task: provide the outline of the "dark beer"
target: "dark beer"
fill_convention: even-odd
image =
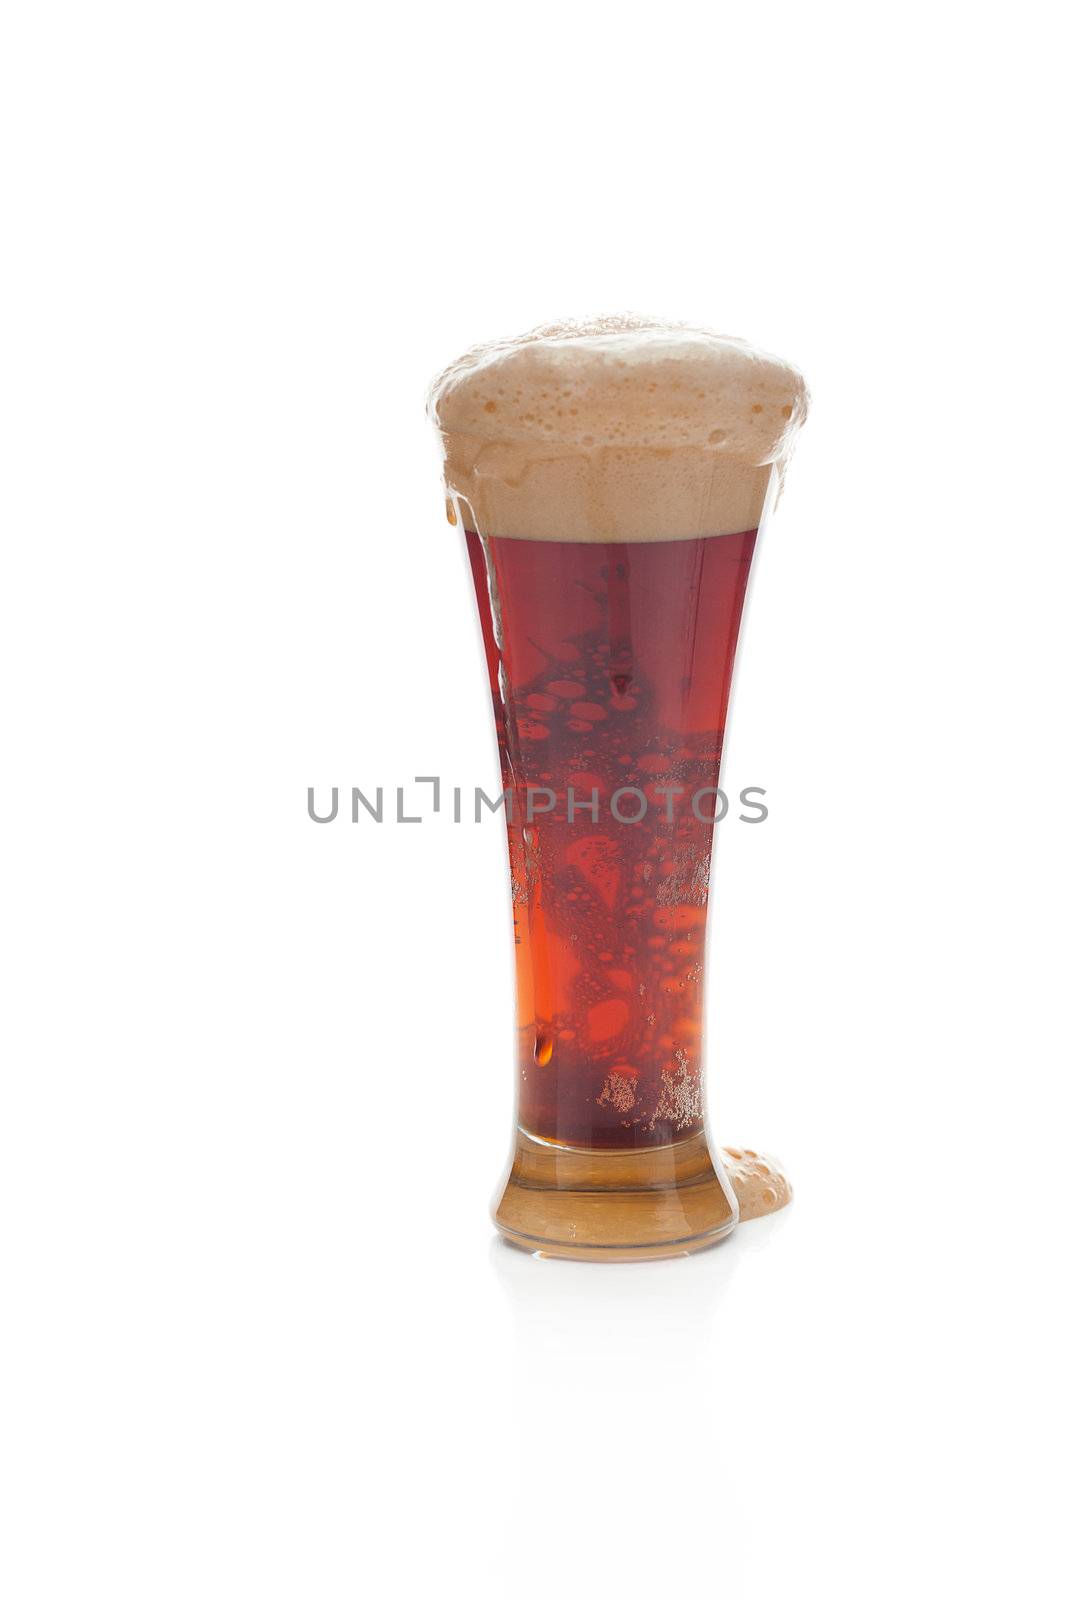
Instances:
[[[707,897],[718,779],[732,665],[756,534],[750,533],[651,543],[571,543],[468,536],[494,706],[503,781],[512,796],[508,826],[517,967],[518,1121],[527,1133],[567,1145],[623,1149],[674,1141],[702,1126],[702,1021]]]

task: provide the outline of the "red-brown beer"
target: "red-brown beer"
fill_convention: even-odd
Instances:
[[[638,1149],[686,1138],[703,1125],[702,1059],[705,928],[716,794],[732,667],[756,533],[751,531],[707,537],[623,543],[564,542],[467,534],[494,705],[504,787],[513,795],[508,833],[514,907],[517,980],[518,1120],[521,1129],[539,1139],[585,1148]]]

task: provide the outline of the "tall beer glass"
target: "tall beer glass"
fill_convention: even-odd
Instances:
[[[507,814],[517,973],[517,1120],[512,1166],[492,1213],[499,1230],[514,1244],[550,1255],[615,1260],[685,1254],[723,1237],[737,1222],[737,1205],[704,1125],[704,962],[710,861],[731,673],[754,546],[806,407],[805,386],[795,369],[740,342],[687,327],[613,319],[551,328],[470,352],[437,380],[430,404],[443,444],[450,520],[462,525],[472,566],[495,714]]]

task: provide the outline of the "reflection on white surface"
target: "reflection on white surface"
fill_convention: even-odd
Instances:
[[[526,1254],[495,1237],[488,1252],[493,1273],[512,1311],[514,1382],[524,1398],[535,1392],[549,1409],[573,1388],[576,1370],[595,1372],[598,1391],[624,1399],[626,1407],[661,1404],[668,1389],[688,1394],[699,1413],[710,1407],[716,1378],[712,1358],[715,1320],[729,1296],[732,1281],[744,1257],[764,1250],[774,1233],[788,1224],[785,1212],[740,1226],[727,1240],[693,1256],[665,1261],[611,1265],[547,1259]]]
[[[495,1238],[488,1252],[493,1275],[510,1311],[512,1411],[520,1498],[549,1516],[578,1514],[589,1532],[567,1542],[577,1581],[594,1581],[599,1571],[618,1571],[621,1558],[634,1594],[645,1582],[661,1586],[675,1575],[703,1588],[712,1581],[707,1550],[718,1545],[713,1579],[729,1583],[733,1596],[747,1596],[758,1547],[750,1497],[739,1477],[730,1393],[737,1390],[736,1370],[718,1335],[743,1265],[765,1249],[789,1223],[788,1211],[743,1225],[721,1244],[688,1258],[617,1266],[549,1260],[526,1255]]]

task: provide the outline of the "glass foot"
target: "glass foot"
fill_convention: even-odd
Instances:
[[[693,1253],[727,1236],[737,1224],[737,1204],[703,1132],[679,1142],[640,1150],[599,1150],[568,1147],[537,1139],[519,1128],[511,1170],[491,1213],[495,1224],[507,1241],[528,1251],[567,1259],[619,1261],[663,1258]]]

